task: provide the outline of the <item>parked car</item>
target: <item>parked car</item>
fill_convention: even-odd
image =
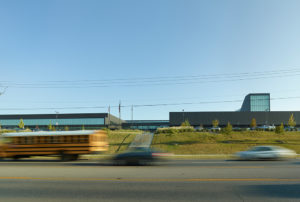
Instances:
[[[147,147],[133,147],[135,148],[130,148],[130,149],[113,157],[113,161],[114,165],[147,165],[154,162],[166,160],[166,156],[167,158],[173,154],[157,151]]]
[[[216,131],[221,131],[221,128],[219,127],[213,127],[209,129],[209,131],[218,132]]]
[[[206,130],[202,127],[201,126],[193,128],[197,131],[202,131]]]
[[[264,130],[275,130],[276,127],[273,125],[265,125],[257,127],[257,129]]]
[[[232,130],[235,131],[242,131],[243,129],[239,127],[233,127]],[[244,128],[244,130],[245,130],[245,129]]]
[[[279,159],[292,158],[296,157],[296,153],[292,150],[277,146],[255,146],[249,150],[236,153],[236,157],[241,160],[252,160],[271,159]]]
[[[297,128],[289,126],[287,127],[285,127],[284,130],[287,131],[297,131]]]

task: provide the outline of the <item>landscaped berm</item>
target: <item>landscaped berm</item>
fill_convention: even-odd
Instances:
[[[241,151],[246,150],[253,146],[260,145],[275,145],[280,146],[294,150],[298,155],[300,152],[300,132],[285,132],[281,134],[278,134],[272,131],[234,131],[229,134],[218,133],[200,132],[188,132],[166,133],[156,133],[153,140],[152,145],[153,147],[176,154],[232,154]]]
[[[222,133],[200,132],[193,131],[193,132],[172,131],[171,133],[166,132],[158,133],[160,132],[155,133],[151,146],[160,150],[177,154],[213,154],[228,155],[251,148],[252,146],[261,145],[275,145],[280,146],[294,150],[299,154],[300,152],[300,132],[292,132],[288,131],[278,134],[273,131],[233,131],[229,134]],[[121,131],[108,131],[108,139],[110,146],[108,154],[114,154],[117,150],[122,151],[126,150],[127,147],[134,138],[136,134],[144,132],[142,131],[119,130]]]

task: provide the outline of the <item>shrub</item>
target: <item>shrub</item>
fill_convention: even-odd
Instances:
[[[232,125],[228,122],[227,126],[226,127],[222,129],[222,132],[225,134],[230,135],[232,131]]]
[[[191,126],[188,120],[185,120],[181,125],[182,127]]]
[[[280,126],[276,126],[275,131],[276,134],[283,134],[284,132],[284,126],[282,122]]]
[[[220,122],[216,119],[212,121],[212,125],[214,128],[218,127],[219,123]]]
[[[174,127],[162,128],[158,128],[155,133],[163,133],[174,134],[180,132],[193,132],[195,131],[193,127],[191,126],[182,126],[178,127]]]

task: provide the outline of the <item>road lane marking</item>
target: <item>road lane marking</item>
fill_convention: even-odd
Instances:
[[[228,182],[243,181],[247,182],[251,181],[266,182],[300,182],[300,179],[277,178],[199,178],[183,179],[177,178],[179,179],[145,179],[123,178],[76,178],[54,177],[0,177],[0,180],[36,180],[57,181],[101,181],[130,182]]]
[[[200,166],[198,167],[205,168],[266,168],[266,166]]]

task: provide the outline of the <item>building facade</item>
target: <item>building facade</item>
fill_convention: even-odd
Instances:
[[[248,94],[245,98],[244,100],[241,108],[240,111],[247,112],[261,112],[271,111],[270,104],[270,94],[268,93],[256,93],[252,94]]]
[[[107,113],[76,113],[72,114],[30,114],[8,115],[0,115],[0,122],[1,128],[6,129],[17,129],[22,118],[24,123],[24,127],[34,130],[47,130],[50,126],[55,128],[57,130],[63,130],[67,128],[71,130],[92,129],[98,129],[106,127],[115,127],[123,123],[116,117]]]
[[[169,120],[132,120],[124,121],[108,113],[84,113],[62,114],[34,114],[0,115],[0,122],[1,128],[8,129],[17,129],[21,119],[23,120],[25,127],[34,130],[48,130],[49,126],[53,126],[57,130],[64,130],[67,128],[71,130],[92,129],[110,128],[113,129],[118,128],[131,129],[135,129],[153,131],[159,128],[173,126],[180,126],[184,121],[188,120],[192,126],[196,127],[201,125],[205,127],[212,127],[212,120],[218,120],[221,127],[225,127],[229,121],[234,127],[249,127],[252,119],[256,119],[257,126],[268,125],[279,125],[283,122],[286,126],[291,115],[293,115],[298,127],[300,126],[300,111],[270,111],[270,93],[257,93],[255,94],[248,94],[245,98],[242,105],[241,110],[229,112],[169,112]]]
[[[270,125],[279,125],[282,123],[287,125],[289,119],[292,114],[293,115],[298,127],[300,126],[300,111],[271,111],[270,104],[270,93],[253,93],[247,95],[244,100],[241,108],[239,111],[231,112],[170,112],[169,117],[171,127],[172,126],[178,126],[187,119],[191,125],[196,127],[201,125],[205,127],[212,127],[212,120],[219,120],[219,126],[224,127],[229,123],[236,127],[249,127],[252,119],[256,119],[257,126]]]
[[[271,112],[170,112],[169,116],[170,118],[170,126],[180,126],[183,121],[188,120],[191,125],[195,127],[202,125],[204,127],[212,127],[212,120],[219,120],[219,127],[225,127],[228,122],[235,127],[240,127],[242,128],[249,127],[252,119],[256,119],[257,126],[268,125],[279,125],[282,123],[286,126],[292,113],[297,124],[297,127],[300,127],[300,111],[273,111]]]
[[[158,128],[170,127],[169,126],[169,120],[132,120],[128,120],[124,122],[123,121],[122,128],[127,129],[136,129],[141,130],[154,131]]]

